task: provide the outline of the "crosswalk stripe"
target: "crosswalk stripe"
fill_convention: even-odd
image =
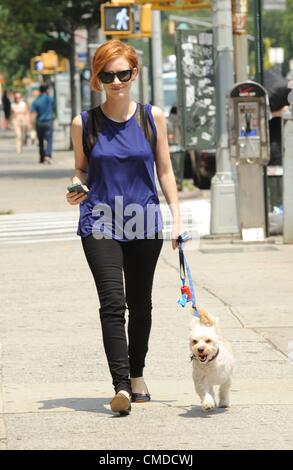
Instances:
[[[0,216],[0,244],[31,243],[37,243],[55,241],[79,240],[80,238],[76,233],[78,224],[79,214],[77,211],[68,211],[64,212],[45,212],[16,214]],[[209,215],[210,207],[208,201],[202,200],[189,200],[180,203],[181,216],[186,230],[196,230],[200,235],[208,233]],[[160,205],[164,222],[163,232],[165,237],[171,231],[172,219],[170,210],[167,204],[161,203]]]

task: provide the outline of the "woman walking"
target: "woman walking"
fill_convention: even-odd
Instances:
[[[16,92],[14,95],[14,101],[11,106],[11,118],[15,132],[16,136],[16,150],[18,155],[22,152],[22,148],[25,140],[25,135],[27,128],[31,129],[30,122],[28,106],[22,98],[20,93]]]
[[[85,255],[95,281],[100,303],[100,316],[105,351],[116,394],[110,403],[112,411],[127,415],[131,409],[131,402],[148,402],[151,397],[143,376],[151,326],[152,292],[154,273],[163,242],[162,230],[163,224],[155,181],[154,164],[161,187],[173,217],[172,242],[173,249],[177,248],[177,238],[181,232],[178,198],[176,184],[169,155],[165,117],[160,108],[146,104],[135,103],[130,96],[131,86],[138,73],[138,58],[133,47],[118,40],[113,39],[104,43],[96,50],[92,64],[91,87],[98,92],[104,89],[106,96],[105,102],[96,108],[75,117],[72,124],[72,134],[75,156],[75,172],[71,183],[81,183],[86,193],[68,192],[66,196],[69,204],[80,204],[80,215],[78,229]],[[128,327],[128,346],[125,329],[125,311],[127,307],[129,312]],[[123,272],[125,283],[125,293],[123,285]]]

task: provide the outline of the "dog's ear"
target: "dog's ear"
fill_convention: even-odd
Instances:
[[[197,307],[197,309],[199,316],[200,321],[203,325],[210,326],[215,326],[216,324],[216,319],[208,312],[203,308],[201,307]]]

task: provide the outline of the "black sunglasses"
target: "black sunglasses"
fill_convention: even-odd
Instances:
[[[98,76],[100,79],[102,83],[104,83],[108,84],[113,82],[115,78],[115,76],[117,76],[120,82],[125,82],[129,81],[132,75],[133,70],[131,69],[127,69],[129,70],[125,70],[114,73],[115,72],[107,72],[103,71],[98,74]]]

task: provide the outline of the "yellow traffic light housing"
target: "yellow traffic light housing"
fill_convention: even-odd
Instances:
[[[119,2],[119,5],[108,3],[101,5],[101,28],[103,33],[109,35],[126,36],[132,33],[132,8],[130,4]]]
[[[54,74],[56,73],[58,66],[58,57],[55,51],[53,50],[49,50],[49,51],[42,53],[41,56],[44,65],[44,69],[42,73],[45,75]]]
[[[151,34],[152,32],[152,5],[150,4],[146,4],[139,7],[141,8],[140,13],[140,32],[146,34]]]
[[[64,73],[69,71],[69,63],[68,59],[67,59],[63,57],[58,57],[58,63],[57,72],[59,72]]]
[[[58,57],[57,53],[53,50],[45,52],[38,56],[33,57],[30,62],[30,69],[32,74],[52,75],[61,72],[68,72],[69,68],[68,59],[62,57]]]

